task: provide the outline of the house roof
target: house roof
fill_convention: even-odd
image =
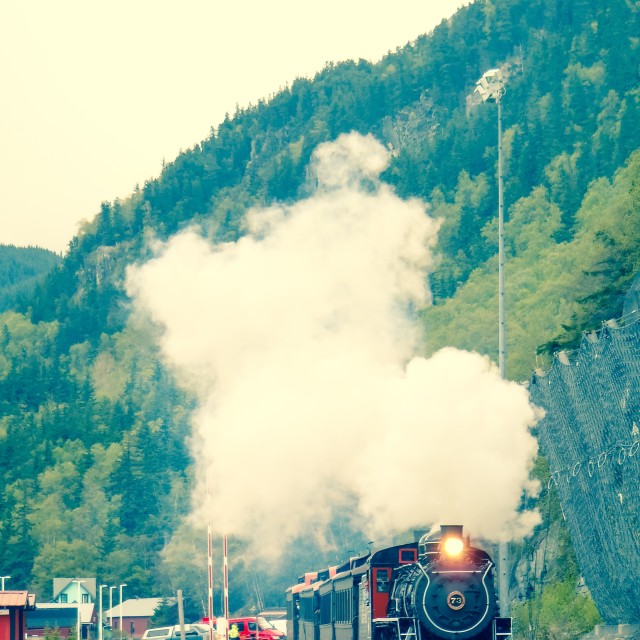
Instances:
[[[151,617],[162,602],[163,598],[135,598],[124,601],[121,606],[120,604],[105,612],[105,617],[120,617],[120,607],[122,606],[122,616],[127,618],[134,617]]]
[[[29,600],[27,591],[0,591],[0,607],[26,607]]]
[[[96,578],[53,578],[53,599],[55,600],[61,592],[66,590],[71,585],[70,595],[72,597],[77,594],[77,588],[80,586],[80,592],[84,591],[84,592],[89,593],[95,600],[96,592]],[[81,580],[80,584],[73,582],[76,580]]]

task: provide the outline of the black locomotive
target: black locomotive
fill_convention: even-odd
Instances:
[[[511,633],[511,619],[499,617],[493,574],[494,563],[486,552],[473,546],[462,536],[462,525],[441,526],[440,532],[423,536],[419,542],[385,548],[352,559],[340,566],[302,576],[297,584],[287,590],[287,640],[508,640]]]

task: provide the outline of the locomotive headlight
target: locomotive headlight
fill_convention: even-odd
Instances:
[[[462,539],[455,537],[447,537],[443,542],[443,551],[448,557],[455,558],[459,557],[463,550],[464,546]]]

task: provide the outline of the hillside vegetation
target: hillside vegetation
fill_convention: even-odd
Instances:
[[[0,312],[13,308],[17,305],[20,299],[25,299],[30,296],[38,283],[42,281],[45,277],[61,260],[60,256],[48,250],[36,247],[19,248],[12,245],[0,245]]]
[[[507,267],[507,376],[525,381],[538,360],[559,347],[571,347],[582,332],[620,314],[625,290],[640,265],[640,76],[640,6],[624,0],[478,0],[429,33],[373,64],[362,60],[328,65],[312,79],[298,79],[271,99],[238,111],[214,128],[210,137],[165,165],[160,176],[120,201],[102,203],[96,217],[70,243],[68,253],[27,299],[17,300],[0,315],[0,565],[15,585],[35,591],[40,601],[50,598],[53,576],[94,575],[105,584],[127,583],[130,596],[170,595],[177,588],[184,588],[193,617],[202,615],[207,583],[202,528],[186,521],[194,479],[188,442],[194,399],[179,388],[160,360],[152,328],[134,323],[123,287],[126,265],[152,255],[149,243],[195,224],[215,243],[237,239],[243,232],[243,216],[250,207],[297,199],[310,192],[307,166],[314,147],[345,132],[371,133],[393,149],[393,160],[384,177],[402,197],[422,197],[443,222],[438,245],[438,269],[429,280],[435,303],[422,311],[425,354],[449,344],[497,357],[497,129],[495,105],[466,106],[476,80],[489,68],[501,67],[508,79],[503,108]],[[236,568],[232,609],[251,601],[259,590],[268,604],[278,604],[302,567],[345,557],[357,538],[336,524],[336,552],[297,550],[286,557],[278,573]],[[559,560],[567,571],[550,572],[546,591],[521,596],[552,603],[540,618],[540,635],[572,638],[587,630],[598,614],[581,615],[584,598],[574,590],[579,573],[566,540]],[[545,527],[557,521],[549,507]]]

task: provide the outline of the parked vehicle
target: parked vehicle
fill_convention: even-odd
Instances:
[[[184,640],[210,640],[210,630],[208,626],[200,623],[196,623],[192,624],[184,624]],[[166,636],[167,640],[171,640],[182,637],[180,625],[176,625],[171,628],[170,634]]]
[[[263,617],[277,629],[281,631],[285,634],[287,633],[287,614],[285,608],[275,608],[262,611],[258,615],[258,617]]]
[[[286,634],[281,631],[263,617],[259,616],[255,617],[230,618],[228,622],[229,629],[235,624],[238,628],[240,640],[286,640]]]
[[[173,628],[174,627],[170,626],[166,627],[151,628],[146,630],[143,635],[141,640],[164,640],[170,636]]]

